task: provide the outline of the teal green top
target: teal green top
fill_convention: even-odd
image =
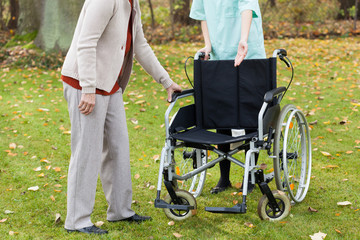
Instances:
[[[241,32],[241,13],[245,10],[253,10],[253,16],[248,39],[248,52],[245,59],[253,59],[266,58],[264,43],[261,14],[258,2],[259,0],[193,0],[191,8],[190,17],[194,19],[207,21],[210,39],[212,47],[211,59],[216,60],[232,60],[236,58]]]

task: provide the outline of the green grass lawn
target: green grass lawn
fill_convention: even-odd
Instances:
[[[110,230],[107,236],[91,236],[95,239],[175,239],[176,234],[182,235],[181,239],[310,239],[309,235],[321,232],[327,234],[327,239],[360,239],[360,182],[359,178],[360,164],[360,120],[359,116],[360,100],[360,38],[346,38],[329,40],[270,40],[265,42],[269,57],[275,48],[286,48],[295,68],[295,78],[282,104],[293,103],[305,113],[312,129],[313,164],[310,188],[308,194],[303,202],[292,207],[291,215],[281,222],[260,221],[256,210],[261,194],[258,188],[248,196],[248,212],[243,215],[213,214],[204,211],[205,206],[232,206],[234,200],[242,200],[232,194],[239,191],[235,188],[213,196],[208,192],[216,183],[219,177],[218,165],[208,170],[206,183],[202,195],[197,199],[198,207],[197,215],[185,221],[171,225],[161,209],[154,209],[153,202],[155,198],[159,164],[158,159],[164,144],[164,114],[167,107],[165,90],[148,76],[137,63],[124,97],[126,104],[130,143],[133,184],[133,208],[137,213],[152,216],[153,221],[140,224],[106,222],[106,201],[99,182],[94,212],[92,216],[93,223],[103,221],[102,228]],[[36,69],[10,69],[5,68],[0,71],[0,239],[80,239],[88,237],[77,233],[69,234],[64,231],[63,226],[66,215],[66,190],[67,172],[70,155],[70,127],[66,104],[63,98],[59,71]],[[193,55],[202,44],[170,44],[152,47],[162,63],[175,81],[185,89],[190,88],[185,76],[183,68],[186,57]],[[278,63],[278,86],[286,86],[291,73],[284,64]],[[241,181],[243,169],[232,164],[231,179],[233,184]],[[260,161],[270,162],[265,152],[260,155]],[[337,202],[350,201],[351,205],[338,207]],[[60,221],[55,222],[56,213],[61,215]],[[28,190],[37,185],[38,191]],[[309,207],[318,210],[314,212],[308,211]],[[238,158],[243,159],[243,154],[239,154]],[[188,103],[184,99],[180,104]]]

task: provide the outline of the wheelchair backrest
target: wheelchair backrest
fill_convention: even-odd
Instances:
[[[194,65],[194,81],[195,97],[196,125],[201,128],[210,129],[257,129],[258,125],[258,114],[263,103],[265,93],[270,90],[276,88],[276,58],[270,58],[266,59],[258,59],[244,60],[239,67],[234,67],[234,60],[212,60],[208,61],[200,60],[195,60]]]

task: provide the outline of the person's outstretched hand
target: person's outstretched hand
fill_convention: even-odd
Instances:
[[[168,94],[168,96],[167,101],[170,102],[172,101],[172,94],[175,92],[182,92],[182,88],[177,84],[174,81],[171,86],[166,89]]]
[[[248,51],[248,45],[246,41],[240,41],[238,47],[238,51],[236,56],[234,65],[235,67],[239,66],[246,56]]]

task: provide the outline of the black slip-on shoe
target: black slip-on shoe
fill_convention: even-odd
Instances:
[[[75,232],[79,232],[89,234],[106,234],[109,232],[105,230],[99,228],[94,225],[90,227],[80,228],[82,229],[70,230],[65,228],[65,229],[68,233]]]
[[[231,183],[227,186],[223,187],[219,187],[217,186],[211,189],[210,192],[212,194],[216,194],[222,192],[231,187]]]
[[[128,218],[123,219],[119,220],[107,220],[110,222],[118,222],[122,221],[133,222],[137,222],[137,223],[151,220],[152,218],[149,216],[141,216],[137,214],[134,214],[134,215]]]

